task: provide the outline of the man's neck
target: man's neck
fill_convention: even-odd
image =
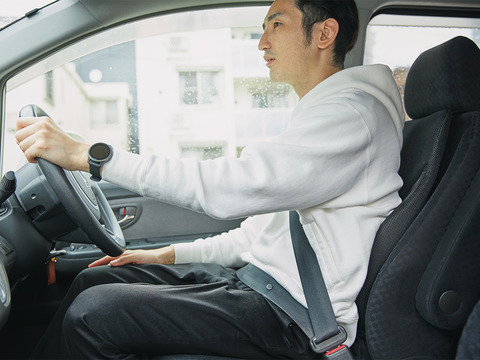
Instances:
[[[323,81],[339,71],[343,69],[339,67],[332,66],[325,69],[317,74],[312,74],[312,76],[306,81],[293,85],[295,91],[301,100],[309,91],[310,91]]]

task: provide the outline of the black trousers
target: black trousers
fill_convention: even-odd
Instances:
[[[235,275],[235,271],[213,264],[162,265],[148,264],[117,267],[104,266],[87,269],[78,275],[45,334],[32,355],[34,359],[73,358],[100,359],[127,359],[146,358],[163,354],[194,354],[227,356],[244,359],[287,358],[298,359],[312,357],[306,337],[287,315],[239,280]]]

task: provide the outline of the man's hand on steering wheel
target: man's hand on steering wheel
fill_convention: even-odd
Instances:
[[[17,121],[15,138],[20,148],[24,153],[28,161],[35,164],[37,158],[42,158],[60,166],[67,170],[78,170],[88,172],[89,168],[87,151],[88,153],[89,145],[75,140],[63,131],[57,124],[47,117],[20,117]]]

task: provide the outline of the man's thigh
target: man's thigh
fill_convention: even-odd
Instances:
[[[64,321],[64,333],[71,355],[75,357],[98,358],[134,358],[142,354],[193,353],[219,355],[247,358],[262,358],[281,353],[285,356],[289,351],[290,337],[269,305],[261,295],[247,288],[239,289],[234,286],[226,278],[212,278],[203,283],[190,279],[190,284],[178,283],[174,285],[158,284],[104,284],[91,287],[81,293],[70,306]]]
[[[127,265],[119,267],[103,266],[85,269],[77,276],[72,285],[72,291],[75,295],[88,288],[96,285],[114,283],[138,283],[158,285],[162,284],[175,285],[180,285],[212,283],[222,280],[227,280],[232,286],[236,286],[241,283],[236,276],[234,270],[226,268],[216,264],[183,264],[171,265],[149,264],[144,264],[140,265]]]

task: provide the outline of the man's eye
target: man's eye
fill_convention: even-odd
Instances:
[[[274,28],[278,27],[281,23],[277,22],[274,22],[273,25]]]

